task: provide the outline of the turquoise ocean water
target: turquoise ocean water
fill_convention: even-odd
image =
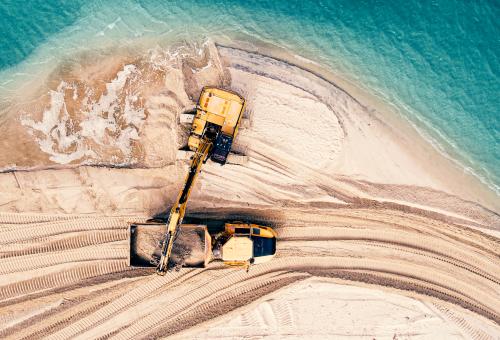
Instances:
[[[204,38],[217,40],[249,39],[279,46],[295,54],[317,62],[392,105],[415,125],[440,148],[499,193],[500,183],[500,3],[496,1],[388,1],[354,1],[350,0],[320,1],[269,0],[265,1],[163,1],[33,0],[25,1],[3,0],[0,5],[0,104],[8,98],[13,86],[35,79],[42,68],[49,68],[81,51],[98,51],[119,46],[131,46],[145,42],[167,46],[171,42]]]

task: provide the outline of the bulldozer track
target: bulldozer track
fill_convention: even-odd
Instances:
[[[319,227],[312,231],[297,227],[286,227],[281,229],[280,238],[278,249],[283,251],[287,242],[294,242],[328,240],[358,242],[366,244],[369,243],[379,247],[383,247],[401,250],[437,259],[439,260],[470,271],[495,283],[500,285],[500,278],[495,274],[500,262],[494,253],[482,254],[481,255],[465,251],[456,246],[442,240],[419,234],[373,230],[366,229],[338,228]],[[465,258],[469,261],[465,263]]]
[[[123,300],[116,300],[105,306],[82,323],[84,327],[78,327],[79,322],[74,323],[57,336],[54,333],[54,338],[68,338],[72,336],[97,325],[104,320],[111,317],[121,310],[133,306],[135,302],[147,297],[159,287],[158,283],[152,284],[148,282],[143,286],[138,287],[135,291],[129,292],[120,298]],[[498,319],[498,315],[467,297],[462,296],[453,289],[447,288],[443,289],[443,285],[436,285],[436,283],[418,279],[408,278],[396,280],[394,277],[401,277],[401,273],[392,274],[393,286],[401,288],[408,284],[415,289],[418,288],[419,292],[434,296],[441,298],[446,297],[456,303],[457,301],[469,308],[480,312],[488,317]],[[328,263],[330,259],[321,258],[309,259],[292,258],[283,260],[279,259],[281,263],[267,270],[271,273],[282,271],[301,270],[313,273],[318,270],[328,270],[337,269],[332,263]],[[237,272],[231,275],[239,277],[235,280],[228,280],[229,275],[225,275],[222,279],[209,290],[204,286],[201,287],[204,293],[195,294],[187,303],[181,303],[182,297],[176,299],[176,307],[179,303],[181,307],[174,309],[177,310],[182,310],[193,303],[201,301],[209,302],[201,299],[207,296],[214,296],[214,292],[222,291],[226,287],[230,287],[235,288],[238,282],[245,282],[248,280],[247,273]],[[353,270],[352,264],[338,266],[342,270]],[[369,270],[373,272],[373,268],[367,266],[356,269],[359,270]],[[134,328],[131,328],[126,334],[130,332],[135,333]],[[379,269],[374,272],[379,273],[384,272]],[[328,262],[324,265],[317,265],[322,262]],[[109,311],[103,313],[107,306]],[[138,324],[143,325],[142,319]],[[167,312],[162,310],[162,315]],[[151,316],[152,320],[158,320]],[[173,308],[172,304],[167,305]],[[260,273],[265,270],[259,270]],[[462,290],[468,290],[466,287]],[[370,283],[377,283],[373,281]]]
[[[12,333],[12,339],[38,339],[44,336],[65,327],[65,323],[73,322],[82,318],[90,314],[106,305],[122,295],[126,294],[126,289],[132,289],[148,278],[139,278],[139,279],[119,285],[120,289],[116,289],[116,285],[103,290],[97,290],[95,293],[84,296],[82,300],[72,303],[66,308],[62,308],[53,313],[43,316],[44,322],[36,323],[28,327],[24,327],[16,332],[5,333],[4,336]]]
[[[8,213],[2,212],[0,215],[0,226],[10,227],[23,226],[27,226],[31,224],[42,223],[47,223],[59,221],[80,220],[90,219],[97,220],[108,220],[121,219],[125,221],[135,222],[143,222],[150,217],[133,215],[129,216],[102,216],[96,217],[95,215],[81,214],[64,214],[24,213]]]
[[[414,290],[418,289],[427,295],[432,296],[453,298],[455,302],[460,302],[464,307],[478,311],[485,316],[498,322],[499,316],[495,303],[481,298],[482,293],[477,291],[471,284],[466,284],[462,282],[457,282],[456,278],[448,274],[434,273],[429,277],[425,267],[409,263],[406,267],[392,263],[388,261],[362,259],[344,258],[337,259],[320,257],[316,259],[312,258],[301,258],[285,259],[289,269],[294,268],[298,270],[301,268],[307,272],[312,272],[323,269],[331,269],[349,271],[366,271],[376,276],[390,275],[393,281],[401,283],[409,284]],[[486,301],[487,307],[477,301]],[[398,288],[397,283],[394,287]]]
[[[497,312],[492,312],[484,307],[480,304],[469,301],[454,294],[450,294],[440,286],[424,281],[416,280],[412,278],[403,278],[400,274],[388,273],[373,273],[367,270],[363,271],[355,270],[344,270],[337,273],[333,272],[323,271],[324,276],[350,280],[354,282],[363,282],[380,286],[392,287],[401,290],[414,292],[420,295],[425,295],[455,304],[479,314],[498,323],[499,317]],[[313,274],[321,276],[322,271],[318,271]]]
[[[187,302],[172,306],[171,310],[162,310],[165,314],[158,312],[149,315],[128,327],[121,332],[111,337],[111,339],[130,339],[155,329],[155,325],[162,324],[166,321],[170,321],[172,318],[181,319],[185,319],[192,316],[194,308],[201,307],[198,313],[206,312],[209,306],[221,305],[237,296],[247,294],[252,291],[254,292],[261,288],[281,280],[287,279],[292,277],[303,278],[305,274],[297,273],[289,273],[275,272],[256,277],[242,282],[236,286],[227,286],[219,285],[216,291],[211,290],[203,293],[195,294],[187,300]],[[184,306],[184,311],[180,312]]]
[[[405,231],[384,231],[372,228],[368,228],[358,229],[346,227],[318,227],[313,230],[307,230],[307,228],[293,227],[285,227],[280,229],[279,241],[294,240],[310,241],[319,240],[346,239],[350,238],[354,240],[361,239],[376,241],[378,240],[383,241],[392,242],[418,249],[443,249],[438,252],[444,254],[446,253],[461,257],[467,253],[465,250],[458,248],[453,244],[445,240],[437,239],[428,235]],[[481,256],[475,256],[480,260],[486,261],[497,258],[495,252],[485,252],[486,260]]]
[[[239,290],[238,292],[229,290],[224,297],[220,297],[210,301],[194,305],[186,311],[163,323],[145,337],[143,338],[157,338],[166,337],[203,322],[241,307],[242,306],[256,300],[260,297],[252,293],[251,289]],[[268,294],[297,281],[310,277],[310,275],[305,274],[288,275],[284,274],[264,281],[262,285],[252,288],[257,290],[264,295]],[[290,315],[286,315],[282,321],[286,323],[290,323]]]
[[[218,298],[227,289],[234,290],[236,295],[241,283],[243,287],[247,281],[263,275],[273,277],[284,271],[288,272],[296,270],[315,273],[319,270],[333,271],[338,270],[349,271],[368,272],[386,283],[387,280],[383,280],[384,276],[389,276],[392,281],[392,286],[401,289],[410,286],[414,290],[431,296],[444,297],[455,302],[459,302],[465,306],[490,317],[498,319],[498,315],[489,308],[479,304],[470,297],[457,292],[457,290],[434,280],[425,280],[413,277],[408,273],[392,271],[393,266],[387,265],[385,269],[367,264],[372,261],[359,261],[359,266],[353,266],[352,260],[338,259],[337,260],[321,258],[297,259],[287,259],[258,270],[258,273],[247,275],[238,272],[225,275],[223,279],[211,282],[201,289],[191,290],[189,294],[177,297],[174,303],[161,305],[161,308],[139,320],[112,337],[118,339],[128,339],[133,338],[140,334],[145,334],[156,325],[160,325],[171,317],[178,315],[197,303],[204,303]],[[83,339],[93,334],[82,334]],[[373,278],[370,283],[377,283]],[[117,330],[107,330],[112,333]],[[263,280],[256,280],[257,284]],[[100,329],[100,335],[104,331]]]
[[[120,334],[114,335],[118,338],[132,338],[143,331],[150,329],[155,325],[161,324],[163,320],[167,320],[169,315],[174,315],[194,304],[208,297],[212,298],[216,297],[218,292],[222,292],[225,288],[230,287],[234,290],[238,289],[238,284],[260,275],[268,274],[274,276],[276,272],[283,271],[302,270],[306,272],[310,271],[327,269],[368,271],[376,273],[388,273],[393,276],[403,275],[406,280],[398,280],[400,286],[411,284],[415,288],[432,296],[445,296],[456,301],[462,301],[462,304],[488,315],[491,317],[495,315],[489,309],[477,303],[468,296],[457,293],[455,289],[439,283],[435,280],[423,280],[413,278],[411,270],[405,273],[401,272],[394,272],[390,264],[383,268],[381,263],[375,266],[368,264],[375,261],[357,261],[359,266],[353,266],[352,259],[330,259],[321,257],[304,259],[297,258],[281,259],[274,261],[279,263],[275,263],[271,266],[261,265],[255,273],[248,275],[245,273],[237,272],[224,275],[224,278],[210,283],[197,290],[191,290],[189,294],[180,296],[176,298],[174,303],[162,304],[162,308],[134,323],[124,331],[124,334]],[[81,337],[92,336],[92,334],[86,334]],[[470,287],[468,287],[462,290],[468,291]]]
[[[400,248],[400,244],[391,242],[386,244],[378,241],[373,241],[363,242],[359,241],[359,243],[370,243],[370,245],[377,247],[382,247],[390,249],[395,249],[406,252],[434,259],[454,266],[479,276],[490,281],[496,285],[500,285],[500,279],[492,275],[476,266],[472,265],[468,263],[452,257],[449,257],[443,254],[429,250],[427,251],[422,251],[418,248],[404,247],[403,244]]]
[[[456,313],[445,306],[437,303],[432,303],[433,308],[438,310],[450,320],[459,326],[467,335],[471,336],[472,339],[485,340],[491,339],[491,337],[487,334],[478,329],[473,327],[468,321],[461,316],[456,314]]]
[[[170,303],[164,303],[160,305],[160,308],[156,308],[150,313],[141,318],[130,327],[125,328],[125,330],[129,335],[138,331],[140,332],[153,327],[162,321],[167,319],[179,311],[182,311],[207,298],[213,298],[223,290],[231,286],[233,289],[237,290],[241,284],[245,284],[239,277],[239,271],[231,270],[223,270],[227,273],[223,278],[219,278],[204,285],[199,285],[196,289],[191,289],[184,294],[179,294],[175,297],[171,297],[168,301]],[[89,336],[93,336],[89,334],[82,337]]]
[[[0,224],[25,224],[34,223],[49,222],[53,221],[75,219],[82,215],[60,215],[38,214],[30,214],[22,213],[24,214],[14,213],[2,213],[0,216]]]

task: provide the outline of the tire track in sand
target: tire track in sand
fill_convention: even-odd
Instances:
[[[64,263],[103,260],[127,259],[129,251],[127,243],[122,242],[119,244],[105,244],[101,246],[90,246],[77,249],[73,249],[48,253],[31,255],[0,259],[0,275],[9,273],[18,272],[46,267]]]
[[[215,306],[227,297],[245,296],[237,293],[247,284],[256,283],[290,272],[299,275],[314,275],[331,276],[346,280],[392,287],[430,296],[462,306],[498,322],[499,309],[494,303],[499,295],[477,288],[487,283],[492,287],[498,287],[497,267],[498,263],[493,239],[489,239],[490,244],[479,249],[474,247],[483,235],[479,233],[457,233],[450,237],[450,230],[443,230],[441,239],[436,237],[447,224],[440,221],[427,224],[429,218],[399,220],[395,212],[373,214],[369,223],[365,216],[367,211],[353,211],[338,208],[332,216],[313,216],[297,212],[288,216],[298,220],[291,221],[277,215],[269,217],[281,225],[277,228],[280,239],[278,246],[281,256],[268,263],[253,267],[249,273],[224,269],[214,264],[206,270],[183,270],[179,273],[169,273],[170,280],[153,277],[144,280],[144,284],[129,291],[124,288],[117,287],[117,299],[95,300],[84,309],[89,313],[81,313],[76,305],[72,311],[74,318],[64,319],[62,314],[54,321],[57,327],[46,324],[37,335],[49,335],[63,339],[72,337],[103,333],[114,337],[125,338],[138,334],[153,334],[176,318],[187,328],[201,315],[202,306]],[[36,227],[58,226],[58,231],[64,231],[63,223],[68,223],[73,229],[66,239],[62,234],[41,233],[48,240],[55,239],[45,248],[43,243],[19,250],[17,254],[45,249],[44,256],[48,258],[52,255],[62,258],[57,247],[68,247],[61,252],[68,252],[79,258],[80,245],[103,241],[100,235],[110,237],[116,232],[126,236],[126,218],[99,218],[97,224],[78,232],[79,223],[87,224],[88,218],[80,219],[42,223],[30,225],[28,234],[23,234],[23,240],[34,240]],[[82,278],[92,277],[129,270],[124,263],[114,268],[83,270],[90,263],[78,262],[75,268],[0,287],[0,298],[9,299],[54,287],[62,287],[81,282]],[[317,241],[331,241],[353,248],[371,246],[374,259],[338,256],[335,249],[321,255],[322,248],[315,248]],[[161,316],[154,308],[128,324],[113,326],[117,313],[136,313],[139,306],[150,303],[154,304],[158,298],[166,300],[162,303]],[[471,273],[465,282],[456,282],[457,268]],[[32,254],[4,258],[25,263]],[[388,251],[399,259],[382,257]],[[420,259],[418,264],[412,262],[412,255],[417,255]],[[310,254],[303,254],[302,247],[310,249]],[[105,263],[120,262],[106,259]],[[350,222],[340,228],[343,221]],[[108,228],[108,221],[113,227]]]
[[[21,228],[15,232],[9,231],[0,233],[0,244],[5,244],[35,239],[48,236],[81,231],[112,229],[126,229],[128,225],[126,219],[114,217],[115,218],[88,218],[72,220],[67,220],[36,224],[26,228]]]
[[[156,292],[164,286],[178,284],[193,276],[198,275],[197,270],[191,269],[185,269],[178,272],[169,272],[164,276],[152,276],[150,280],[143,285],[138,287],[91,314],[73,323],[53,334],[47,336],[46,339],[65,339],[72,338],[81,333],[97,325],[124,310],[145,299]]]
[[[25,248],[19,249],[9,250],[8,245],[4,245],[0,254],[0,259],[5,258],[30,255],[34,254],[55,252],[64,250],[80,248],[92,245],[102,244],[122,240],[126,240],[128,236],[128,231],[125,229],[114,229],[110,230],[95,230],[77,233],[77,235],[67,237],[60,239],[59,237],[51,241],[50,239],[43,244],[34,246],[28,243]]]
[[[124,271],[128,269],[128,262],[125,260],[106,260],[108,261],[97,262],[89,261],[90,263],[81,262],[77,266],[62,272],[53,273],[32,279],[28,279],[23,281],[1,286],[0,287],[0,302],[9,299],[30,293],[71,284],[83,280],[81,279],[89,278],[116,272]]]
[[[239,271],[227,274],[216,280],[208,283],[201,288],[177,297],[172,303],[160,304],[153,312],[138,320],[122,331],[111,328],[105,329],[101,328],[95,333],[90,332],[81,334],[81,338],[88,338],[98,334],[105,336],[113,332],[113,338],[120,339],[127,339],[134,338],[139,335],[146,337],[149,331],[186,311],[195,304],[202,302],[208,302],[216,298],[226,290],[237,290],[239,286],[257,277],[265,275],[275,276],[284,271],[289,272],[293,271],[332,276],[375,284],[382,284],[401,289],[411,290],[457,303],[491,318],[498,320],[498,312],[491,302],[486,305],[477,301],[484,301],[485,296],[477,296],[472,286],[467,284],[456,284],[456,279],[451,276],[442,274],[434,274],[432,279],[426,277],[426,267],[412,265],[400,266],[397,261],[371,260],[365,259],[312,257],[308,258],[291,258],[277,259],[267,264],[263,264],[252,269],[250,273]]]

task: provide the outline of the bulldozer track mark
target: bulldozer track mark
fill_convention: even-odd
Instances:
[[[279,239],[278,247],[283,247],[283,242],[318,241],[336,240],[343,241],[348,241],[371,242],[390,245],[391,244],[402,247],[430,253],[446,258],[452,259],[466,265],[470,266],[479,272],[484,272],[475,265],[477,264],[490,268],[492,273],[494,273],[499,264],[499,260],[493,252],[478,254],[474,251],[469,251],[447,241],[430,237],[425,235],[403,232],[397,232],[363,229],[318,227],[313,231],[295,227],[283,227]],[[499,282],[498,278],[489,273],[483,273],[498,284]],[[468,259],[475,264],[465,263],[464,259]]]
[[[175,334],[181,331],[242,307],[264,296],[293,283],[304,279],[310,277],[310,275],[298,274],[294,275],[283,275],[260,281],[255,285],[246,286],[245,289],[241,289],[237,291],[229,291],[223,296],[191,307],[186,311],[172,319],[160,324],[156,329],[141,338],[159,338]],[[260,294],[247,294],[257,288]]]
[[[383,276],[390,276],[394,282],[390,286],[394,288],[411,290],[428,295],[453,301],[467,308],[493,319],[498,319],[497,313],[479,303],[463,291],[469,291],[470,286],[462,290],[456,289],[451,286],[431,280],[414,277],[410,272],[398,272],[389,265],[385,269],[373,267],[367,264],[375,261],[361,261],[357,266],[347,263],[342,265],[342,260],[331,263],[324,258],[310,259],[288,259],[272,266],[261,265],[257,270],[263,275],[267,273],[293,270],[316,274],[320,271],[346,273],[356,272],[363,275],[372,275],[368,278],[360,276],[355,277],[356,281],[371,283],[382,282],[387,283]],[[202,301],[208,296],[213,299],[220,292],[224,291],[224,286],[236,290],[239,281],[249,280],[249,278],[242,278],[237,275],[226,275],[222,285],[220,281],[208,283],[201,291],[197,290],[188,296],[179,297],[174,303],[164,307],[153,314],[149,314],[138,322],[133,323],[128,327],[113,337],[119,339],[132,338],[167,319],[169,315],[174,315],[196,302]],[[346,279],[342,274],[336,276]],[[401,276],[405,279],[393,279]],[[350,281],[353,278],[351,274]]]
[[[93,277],[110,273],[128,270],[127,261],[123,260],[109,260],[102,262],[81,263],[81,265],[62,272],[54,273],[32,279],[27,280],[10,284],[4,286],[0,286],[0,302],[18,296],[38,291],[62,286],[71,284],[85,278]]]
[[[71,249],[81,248],[87,246],[108,243],[127,239],[128,235],[128,231],[125,229],[114,229],[110,230],[94,230],[87,232],[85,232],[81,235],[72,236],[62,239],[47,242],[41,245],[27,247],[23,249],[0,252],[0,259],[21,256],[43,253],[47,253]]]
[[[21,229],[15,232],[0,232],[0,244],[7,244],[9,243],[35,239],[42,237],[67,233],[94,230],[117,229],[127,229],[127,221],[122,218],[105,218],[95,219],[85,218],[87,219],[66,220],[40,224],[36,224],[27,228]]]
[[[148,276],[153,274],[153,270],[149,270],[151,268],[135,269],[128,268],[124,270],[91,277],[85,278],[82,279],[70,284],[62,286],[50,288],[46,290],[42,290],[34,293],[30,293],[13,298],[0,302],[0,308],[8,306],[11,306],[33,300],[61,294],[67,292],[71,292],[76,289],[92,286],[115,280]]]
[[[355,282],[360,282],[382,286],[392,287],[401,290],[411,291],[456,304],[488,318],[497,323],[500,321],[500,316],[498,312],[494,311],[473,299],[465,293],[453,288],[451,283],[448,285],[440,285],[425,279],[405,275],[395,271],[380,271],[369,268],[357,268],[349,269],[346,268],[342,269],[337,269],[337,273],[323,269],[307,270],[310,274],[321,276],[334,277]]]
[[[462,297],[472,300],[467,303],[485,312],[490,317],[498,318],[498,312],[492,312],[482,306],[482,305],[475,301],[473,297],[469,296],[474,291],[474,287],[469,284],[459,282],[451,276],[434,273],[431,278],[427,278],[426,268],[420,265],[415,265],[410,269],[395,265],[392,261],[378,261],[366,259],[354,259],[316,258],[312,257],[307,259],[295,258],[280,260],[287,264],[284,268],[299,270],[310,272],[308,268],[321,268],[320,263],[325,267],[348,270],[358,270],[365,269],[374,272],[387,272],[393,275],[414,278],[413,280],[417,280],[444,287],[451,292],[459,293]],[[479,300],[483,300],[488,304],[492,303],[491,298],[481,299],[481,295],[480,291],[478,295],[473,295]],[[447,286],[444,282],[453,282]],[[498,306],[493,303],[494,308]],[[274,262],[280,261],[278,259]],[[438,279],[442,281],[441,284]],[[463,298],[462,301],[466,302]]]
[[[496,284],[500,284],[500,280],[496,277],[473,265],[456,258],[428,248],[413,246],[409,246],[408,244],[382,240],[376,240],[364,238],[345,238],[337,237],[332,239],[322,238],[321,241],[346,241],[364,244],[368,244],[371,246],[396,250],[421,256],[434,259],[462,269],[479,276]],[[306,255],[319,255],[319,252],[315,252],[313,250],[305,255],[304,250],[298,251],[291,249],[283,248],[285,249],[278,249],[278,257],[289,256],[299,256],[306,257]],[[304,241],[304,239],[291,239],[285,242],[297,242]],[[317,241],[317,239],[309,239],[309,241]]]
[[[180,272],[168,272],[164,277],[156,276],[152,276],[152,280],[136,288],[107,305],[91,314],[75,322],[55,333],[47,337],[50,339],[65,339],[73,337],[80,333],[84,332],[88,329],[99,324],[103,321],[125,309],[144,299],[165,285],[168,285],[175,282],[185,276],[196,275],[196,271],[192,269],[188,269]]]
[[[463,331],[469,335],[474,339],[483,340],[488,340],[492,338],[489,335],[482,331],[471,326],[469,322],[462,317],[443,305],[435,303],[432,303],[433,308],[439,311],[447,318],[452,321],[460,327]]]
[[[55,332],[65,327],[69,323],[74,322],[90,314],[103,307],[117,298],[127,293],[126,289],[129,289],[142,283],[146,278],[140,278],[131,282],[118,284],[108,288],[98,290],[77,300],[70,300],[61,308],[52,313],[42,316],[42,322],[32,324],[28,327],[25,327],[12,333],[12,339],[38,339],[42,337]]]
[[[380,244],[379,241],[367,241],[374,246],[378,247],[382,247],[392,249],[397,249],[401,251],[408,252],[441,261],[462,269],[488,280],[495,284],[500,285],[500,280],[486,272],[482,270],[476,266],[452,257],[447,256],[444,254],[423,248],[418,248],[406,247],[397,243]],[[396,244],[396,247],[392,246]]]
[[[195,306],[215,300],[215,304],[220,304],[241,292],[241,294],[257,289],[273,281],[279,281],[282,277],[280,272],[272,272],[254,276],[250,279],[242,279],[240,273],[233,273],[228,275],[223,279],[211,282],[200,289],[193,290],[188,294],[181,296],[172,303],[167,305],[163,305],[158,309],[142,318],[114,336],[110,339],[130,339],[153,329],[160,324],[172,317],[184,313]],[[292,273],[288,275],[303,277],[305,275],[298,273]],[[229,295],[224,297],[225,293]]]
[[[78,249],[74,249],[42,254],[29,255],[12,258],[0,259],[0,275],[10,273],[23,271],[45,267],[64,263],[103,260],[126,259],[129,251],[126,243],[121,245],[109,246],[107,245],[103,247],[95,246],[91,246]]]
[[[369,284],[380,285],[388,287],[392,287],[401,290],[412,291],[418,294],[425,295],[455,304],[467,309],[492,320],[497,323],[500,321],[500,317],[498,313],[492,311],[486,308],[481,304],[469,299],[446,292],[446,287],[433,284],[425,280],[418,280],[410,277],[408,278],[397,274],[391,273],[362,272],[357,270],[343,270],[336,274],[323,271],[325,277],[336,277],[340,279],[346,279],[355,282],[361,282]],[[322,271],[311,271],[316,275],[320,276]]]
[[[290,258],[285,260],[277,259],[281,262],[279,266],[272,266],[270,272],[297,270],[311,273],[315,275],[319,274],[327,276],[333,276],[346,279],[374,284],[385,284],[387,280],[382,277],[385,274],[379,270],[374,272],[373,268],[362,268],[354,269],[348,264],[339,269],[330,265],[324,266],[315,265],[316,261],[313,259],[304,259]],[[460,292],[452,289],[450,295],[450,288],[440,286],[434,287],[436,283],[430,283],[422,279],[408,278],[405,280],[397,280],[396,278],[401,277],[401,273],[391,273],[391,279],[393,283],[391,286],[400,289],[413,290],[428,295],[451,301],[495,320],[499,316],[494,312],[492,312],[469,298],[465,298]],[[81,328],[69,333],[61,334],[61,338],[68,338],[85,330],[90,329],[103,320],[110,317],[119,311],[124,309],[133,307],[134,303],[144,297],[150,297],[149,293],[145,292],[139,297],[130,300],[119,308],[111,308],[108,313],[100,314],[98,310],[95,314],[95,322],[89,321],[83,329]],[[236,275],[240,276],[238,280],[228,282],[227,277],[218,280],[225,282],[216,286],[211,292],[224,290],[224,287],[234,286],[239,282],[245,282],[248,278],[246,274],[234,272],[229,275]],[[209,294],[198,294],[195,299],[191,301],[202,301],[203,296],[214,296]],[[264,271],[259,265],[258,268],[254,268],[250,273],[255,270],[259,272]],[[325,258],[318,258],[319,262],[325,262]],[[151,288],[148,292],[155,292],[155,288]],[[177,279],[182,280],[183,275],[179,275]],[[365,271],[372,271],[369,273],[362,273],[363,269]],[[128,299],[128,293],[122,299]],[[121,337],[121,331],[115,335]],[[214,275],[220,270],[215,269]],[[177,303],[182,297],[174,301]],[[171,286],[175,285],[172,279]],[[106,305],[103,309],[109,306],[111,303]],[[265,264],[260,266],[270,267]],[[192,278],[184,278],[188,281]],[[142,286],[137,289],[143,290]],[[353,274],[357,269],[357,273]],[[204,286],[199,289],[204,289]]]
[[[33,223],[50,222],[54,221],[63,220],[75,219],[85,215],[55,215],[43,214],[9,213],[0,213],[0,224],[26,224]]]
[[[77,313],[63,317],[60,321],[51,322],[50,320],[44,319],[48,316],[43,314],[44,320],[35,325],[43,327],[38,330],[32,331],[32,333],[27,333],[22,330],[17,329],[13,330],[6,330],[8,331],[0,334],[3,339],[38,339],[42,337],[44,333],[47,333],[55,329],[62,324],[70,322],[75,318],[77,318],[86,314],[109,303],[112,297],[95,304],[90,307],[86,308],[80,305]],[[33,321],[32,319],[27,321]],[[54,312],[50,313],[53,314]]]
[[[383,270],[368,266],[364,267],[350,266],[331,266],[326,270],[315,264],[310,263],[302,267],[303,271],[308,272],[315,275],[322,271],[326,273],[333,270],[342,272],[369,271],[373,279],[375,279],[376,275],[383,276],[384,274],[392,276],[392,280],[396,282],[405,283],[406,288],[400,288],[403,286],[393,285],[388,286],[400,289],[412,290],[421,293],[443,299],[443,295],[449,298],[445,300],[450,300],[464,307],[498,322],[499,318],[498,312],[492,311],[489,307],[485,307],[468,295],[469,289],[458,290],[452,287],[451,283],[448,285],[436,283],[429,279],[425,279],[425,275],[420,278],[408,273],[396,271],[391,268]],[[377,284],[384,286],[389,284],[381,281],[377,283],[377,280],[366,280],[361,278],[351,278],[348,280]],[[294,267],[291,263],[289,269],[294,268],[298,270],[299,263],[303,261],[298,260]],[[422,289],[417,290],[407,285],[407,281],[411,281],[412,285]],[[401,277],[405,277],[406,281],[399,279]],[[450,282],[456,283],[456,280],[451,280]],[[311,261],[306,258],[304,262]],[[318,258],[319,262],[324,258]],[[338,278],[343,278],[341,274]]]

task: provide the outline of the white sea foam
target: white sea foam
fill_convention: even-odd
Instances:
[[[21,119],[21,123],[29,128],[30,133],[34,135],[42,151],[50,155],[50,160],[60,164],[67,164],[77,160],[100,160],[103,150],[118,148],[126,160],[130,157],[132,140],[138,139],[140,130],[146,116],[143,108],[138,107],[139,95],[126,88],[127,82],[140,81],[140,72],[135,65],[126,65],[116,76],[112,81],[106,84],[106,91],[97,100],[93,99],[93,90],[87,87],[81,111],[71,116],[68,112],[65,100],[66,91],[72,91],[72,100],[78,99],[77,85],[61,81],[56,90],[49,91],[50,101],[48,107],[44,110],[40,121],[35,121],[25,113]],[[95,144],[103,147],[95,151],[91,146]]]

